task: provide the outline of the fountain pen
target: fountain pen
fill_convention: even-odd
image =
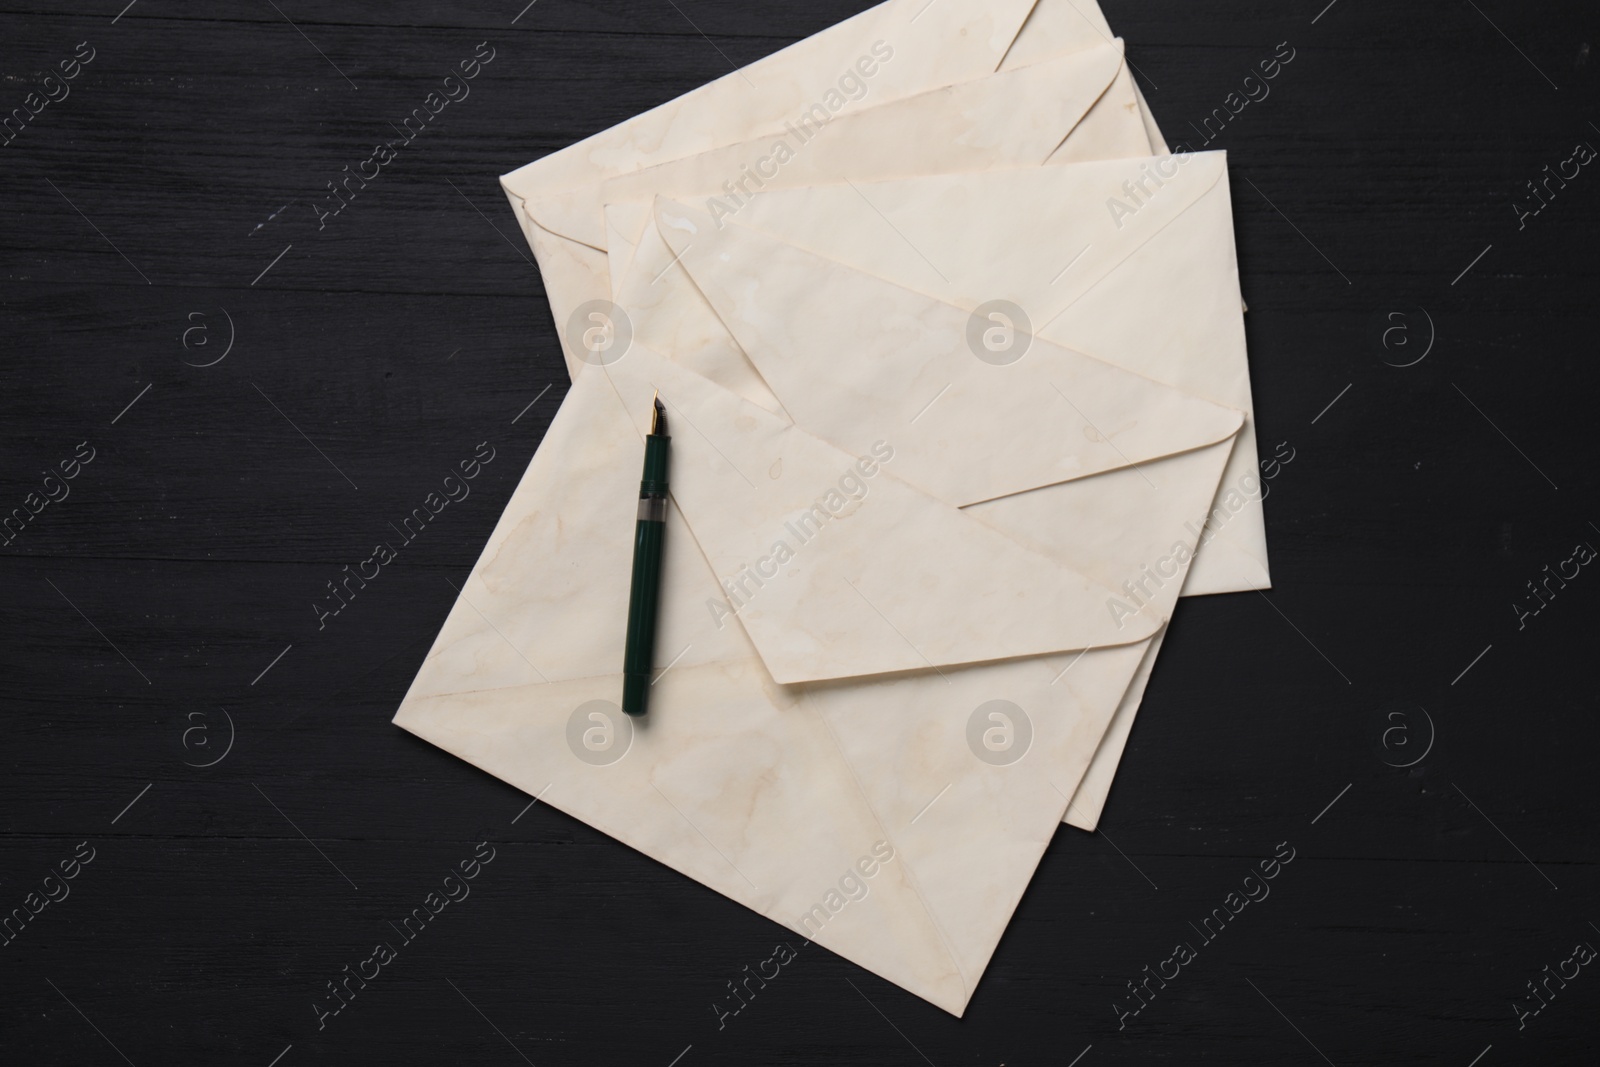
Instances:
[[[650,431],[645,440],[645,456],[637,514],[624,661],[622,710],[630,716],[643,716],[647,712],[653,662],[664,534],[667,508],[669,437],[665,410],[657,394],[653,401]]]

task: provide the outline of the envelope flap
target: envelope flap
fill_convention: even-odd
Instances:
[[[638,343],[770,411],[783,414],[783,407],[676,261],[676,257],[654,223],[652,202],[641,202],[637,205],[645,222],[632,261],[613,297],[626,311]]]
[[[657,201],[657,226],[707,299],[788,411],[803,427],[847,450],[859,450],[881,436],[901,444],[904,455],[894,473],[951,504],[965,506],[1209,445],[1237,433],[1242,414],[1025,333],[1015,307],[992,305],[971,313],[731,223],[719,226],[705,213],[669,201]]]
[[[1110,26],[1095,0],[1038,0],[1004,59],[1003,70],[1028,65],[1099,40],[1109,41],[1114,37]]]
[[[860,455],[843,452],[781,418],[637,345],[621,360],[604,368],[626,408],[645,414],[656,391],[666,406],[672,437],[672,494],[728,596],[728,614],[737,616],[773,677],[782,684],[918,670],[1132,642],[1151,635],[1160,621],[1152,617],[1121,628],[1104,611],[1111,590],[900,480],[892,473],[900,453],[892,440],[877,441]]]
[[[666,162],[782,127],[832,91],[841,94],[840,79],[870,70],[873,102],[885,102],[996,71],[1034,6],[1036,0],[891,0],[623,123],[503,176],[507,191],[525,200],[592,182],[599,177]]]
[[[735,215],[750,199],[771,190],[843,181],[858,173],[879,177],[978,170],[996,166],[1036,165],[1046,161],[1117,77],[1122,67],[1121,43],[1113,41],[1026,67],[946,86],[899,100],[834,115],[825,107],[786,123],[781,130],[565,192],[529,198],[523,208],[539,226],[599,249],[605,248],[603,203],[651,195],[710,196],[707,209]]]

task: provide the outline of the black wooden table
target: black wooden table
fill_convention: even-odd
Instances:
[[[1202,147],[1204,120],[1282,47],[1295,59],[1206,146],[1230,151],[1262,452],[1280,457],[1267,504],[1275,590],[1182,603],[1098,835],[1060,831],[962,1021],[814,947],[720,1028],[711,1003],[785,936],[777,926],[395,728],[389,720],[568,386],[538,276],[496,176],[854,14],[864,1],[540,0],[45,3],[10,0],[0,14],[0,113],[22,108],[2,147],[0,515],[22,515],[0,534],[1,839],[0,1061],[9,1064],[940,1064],[1594,1064],[1600,968],[1575,961],[1576,944],[1598,945],[1595,628],[1600,569],[1578,561],[1600,542],[1594,435],[1600,167],[1576,161],[1599,143],[1593,3],[1105,0],[1168,138]],[[484,441],[496,456],[472,486],[334,617],[326,590]],[[490,855],[471,887],[333,1018],[315,1008],[460,861]],[[1136,1016],[1127,989],[1281,847],[1296,860]],[[489,53],[479,77],[336,216],[324,198],[461,60]]]

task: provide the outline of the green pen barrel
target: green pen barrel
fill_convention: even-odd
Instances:
[[[636,528],[625,650],[622,710],[631,716],[641,716],[647,713],[653,663],[666,513],[668,436],[651,435],[646,438],[646,452]]]

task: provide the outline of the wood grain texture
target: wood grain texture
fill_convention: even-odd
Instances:
[[[0,1061],[9,1063],[398,1064],[974,1064],[1592,1064],[1600,975],[1588,967],[1520,1030],[1511,1003],[1581,940],[1600,945],[1595,639],[1600,577],[1585,570],[1521,626],[1512,605],[1582,540],[1600,546],[1593,444],[1600,172],[1588,167],[1522,226],[1512,204],[1581,140],[1599,146],[1593,5],[1580,3],[1104,0],[1167,137],[1200,148],[1203,119],[1284,41],[1296,58],[1209,146],[1229,150],[1256,402],[1265,450],[1293,449],[1266,502],[1276,590],[1182,603],[1098,835],[1060,831],[962,1021],[812,946],[720,1030],[710,1003],[788,934],[768,922],[400,731],[388,722],[567,387],[540,280],[498,190],[496,176],[856,13],[866,0],[789,4],[712,0],[197,3],[111,0],[96,10],[11,1],[0,7],[0,111],[8,111],[82,40],[96,51],[70,91],[1,151],[0,514],[11,511],[86,440],[96,458],[0,552],[1,916],[87,840],[95,857],[0,953]],[[312,203],[483,40],[496,50],[484,73],[347,210],[320,229]],[[495,460],[354,602],[320,628],[311,604],[482,441]],[[497,850],[471,890],[406,945],[391,928],[482,840]],[[1281,841],[1297,859],[1210,944],[1192,930]],[[1111,1004],[1183,940],[1199,957],[1121,1029]],[[320,1031],[312,1005],[384,940],[399,956]]]

